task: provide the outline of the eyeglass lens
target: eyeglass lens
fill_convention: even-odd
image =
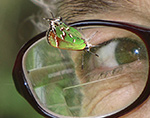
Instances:
[[[133,33],[122,29],[110,27],[101,27],[99,28],[88,28],[82,30],[84,39],[94,45],[91,49],[91,53],[84,51],[75,51],[63,50],[53,47],[47,43],[46,37],[44,37],[30,47],[25,53],[23,60],[23,67],[26,78],[29,85],[37,102],[41,105],[43,109],[54,115],[59,117],[63,116],[78,117],[103,116],[115,112],[119,111],[127,107],[135,101],[141,94],[145,86],[148,79],[149,63],[148,57],[147,50],[144,43],[140,37]],[[92,53],[98,54],[98,57],[92,54]]]

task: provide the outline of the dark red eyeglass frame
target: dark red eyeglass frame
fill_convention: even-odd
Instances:
[[[32,106],[38,112],[45,117],[52,118],[58,118],[58,117],[51,114],[44,110],[37,102],[34,98],[32,91],[31,91],[26,79],[23,69],[22,64],[23,57],[28,48],[37,41],[46,36],[46,31],[44,31],[33,38],[26,43],[20,50],[17,56],[12,73],[15,85],[18,91]],[[145,44],[148,51],[148,58],[150,61],[150,28],[146,28],[136,25],[128,23],[123,22],[119,22],[102,20],[81,20],[83,21],[73,22],[75,23],[71,23],[68,25],[74,27],[93,26],[110,26],[125,29],[132,32],[136,34],[142,39]],[[125,114],[129,112],[141,104],[149,97],[150,93],[150,67],[149,65],[149,70],[148,79],[145,87],[143,91],[137,100],[131,104],[131,105],[124,109],[119,112],[112,114],[109,116],[104,117],[107,118],[116,118]],[[149,64],[150,66],[150,62],[149,60]]]

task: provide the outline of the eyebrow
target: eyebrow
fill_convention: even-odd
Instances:
[[[128,4],[132,2],[129,0],[60,0],[58,3],[58,14],[56,14],[60,16],[67,21],[71,21],[76,17],[80,17],[78,16],[84,15],[88,13],[89,14],[98,13],[102,13],[100,14],[104,13],[117,10],[120,10],[126,7],[129,9],[132,7],[128,6],[130,5]]]

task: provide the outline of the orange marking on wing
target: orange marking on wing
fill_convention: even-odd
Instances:
[[[56,47],[59,47],[59,44],[61,41],[65,41],[60,38],[54,34],[52,31],[50,31],[50,37],[49,38],[52,36],[53,39],[55,40],[56,43]],[[49,39],[50,40],[50,39]],[[49,41],[50,42],[50,41]]]

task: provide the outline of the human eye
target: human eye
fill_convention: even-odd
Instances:
[[[113,76],[116,74],[120,74],[115,72],[120,72],[129,71],[132,69],[128,69],[134,67],[135,65],[146,64],[147,66],[147,53],[146,48],[143,42],[142,41],[133,39],[129,37],[118,37],[120,38],[115,38],[99,44],[92,48],[90,50],[92,53],[84,52],[84,55],[83,53],[79,55],[83,55],[85,56],[80,56],[77,62],[77,71],[82,71],[85,75],[90,73],[102,73],[101,75],[105,76],[106,78],[109,73],[109,76]],[[91,81],[89,80],[94,78],[89,76],[89,79],[86,78],[86,81]],[[84,70],[80,69],[83,62],[83,64]],[[92,54],[93,52],[94,53],[98,55],[99,57],[96,56]],[[99,77],[95,79],[97,79],[101,78],[99,75]],[[93,76],[92,74],[90,75]]]
[[[93,61],[93,65],[97,68],[113,68],[121,65],[128,64],[129,64],[135,61],[139,61],[145,59],[146,59],[146,49],[142,43],[142,42],[137,41],[127,37],[122,37],[124,38],[113,39],[109,41],[103,43],[96,47],[90,50],[93,51],[98,55],[100,56],[98,57],[91,55],[94,57],[91,57]]]
[[[147,50],[145,44],[140,37],[130,32],[127,32],[121,29],[115,31],[115,29],[111,30],[100,31],[93,39],[94,45],[90,50],[92,53],[84,51],[79,53],[75,55],[74,60],[76,67],[76,72],[77,76],[81,83],[79,85],[83,90],[84,95],[83,100],[83,105],[85,110],[91,110],[89,114],[93,113],[98,114],[104,114],[107,112],[112,112],[122,108],[126,107],[139,97],[145,86],[147,81],[148,73],[148,57]],[[93,55],[93,53],[97,54],[98,56]],[[83,62],[83,70],[81,66]],[[105,110],[102,108],[105,107]],[[92,43],[92,39],[90,42]],[[96,107],[94,107],[95,103]],[[110,108],[113,107],[113,109]]]
[[[99,72],[104,71],[104,72],[108,70],[109,71],[118,68],[123,68],[123,67],[134,63],[135,62],[140,62],[144,60],[148,61],[147,60],[148,56],[147,55],[147,50],[144,43],[141,38],[140,38],[136,35],[130,32],[120,29],[119,30],[113,27],[112,34],[110,29],[107,30],[109,31],[102,31],[94,37],[94,46],[91,48],[89,53],[85,51],[81,54],[79,53],[80,55],[84,55],[82,58],[82,61],[78,61],[81,59],[78,55],[77,57],[76,55],[77,68],[78,67],[82,64],[84,64],[84,68],[83,72],[85,72],[90,73],[88,72],[95,69],[101,71]],[[92,54],[94,53],[99,56],[100,57],[98,57]],[[78,56],[80,59],[79,59],[77,58]]]

